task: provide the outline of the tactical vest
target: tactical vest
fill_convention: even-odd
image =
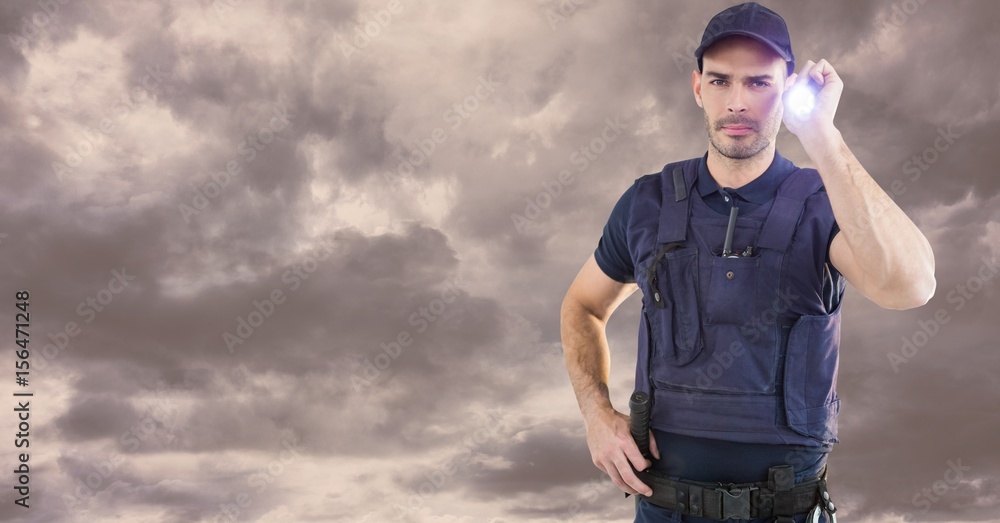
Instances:
[[[729,258],[720,257],[729,219],[708,207],[695,188],[700,158],[665,165],[662,172],[637,178],[627,231],[628,244],[642,298],[635,388],[652,397],[651,427],[660,430],[693,436],[752,443],[819,445],[837,443],[837,418],[840,402],[836,390],[843,277],[833,280],[825,256],[835,218],[817,170],[797,169],[782,182],[774,199],[737,219],[733,245],[735,251],[752,245],[752,256]],[[837,298],[830,311],[823,301],[824,285],[837,281]]]

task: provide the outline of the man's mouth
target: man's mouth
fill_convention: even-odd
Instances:
[[[723,125],[722,130],[728,134],[733,135],[744,135],[749,133],[753,131],[753,128],[751,126],[743,125],[729,125],[724,127]]]

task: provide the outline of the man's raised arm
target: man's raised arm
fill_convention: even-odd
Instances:
[[[790,79],[790,85],[811,78],[820,88],[816,108],[805,118],[799,118],[785,108],[785,126],[799,138],[809,157],[813,160],[825,186],[833,212],[841,230],[832,240],[829,255],[832,263],[863,295],[884,308],[907,309],[923,305],[933,296],[936,285],[934,273],[934,254],[926,237],[867,172],[849,149],[832,121],[843,89],[843,82],[826,59],[816,63],[808,61],[799,74]]]

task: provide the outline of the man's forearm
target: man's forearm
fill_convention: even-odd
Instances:
[[[881,188],[863,167],[847,146],[838,130],[834,128],[800,137],[807,153],[816,164],[829,197],[834,215],[858,265],[875,286],[887,293],[926,299],[932,294],[935,285],[933,252],[927,239],[917,227]]]
[[[610,370],[610,353],[606,336],[606,323],[577,304],[568,301],[561,308],[561,336],[565,360],[571,382],[582,414],[586,423],[596,416],[613,410],[610,400],[608,385]]]

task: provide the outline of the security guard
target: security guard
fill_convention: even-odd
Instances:
[[[726,9],[711,20],[695,53],[699,68],[691,74],[695,101],[704,112],[710,145],[705,156],[668,164],[659,172],[638,177],[616,204],[594,255],[589,258],[568,290],[560,312],[565,361],[587,428],[587,440],[594,464],[628,495],[636,493],[636,522],[675,521],[706,523],[723,520],[784,523],[835,520],[836,507],[826,488],[826,457],[837,439],[837,416],[841,406],[836,390],[840,335],[840,305],[847,280],[881,308],[906,309],[926,304],[935,290],[933,251],[925,237],[861,166],[832,122],[844,85],[830,63],[809,61],[795,74],[790,38],[783,18],[753,1]],[[636,289],[642,289],[635,390],[646,394],[651,402],[649,460],[629,433],[629,416],[612,408],[608,392],[609,352],[605,329],[610,314]],[[774,142],[782,121],[798,138],[817,169],[799,169],[776,152]],[[792,111],[790,99],[795,89],[811,89],[809,105]]]

